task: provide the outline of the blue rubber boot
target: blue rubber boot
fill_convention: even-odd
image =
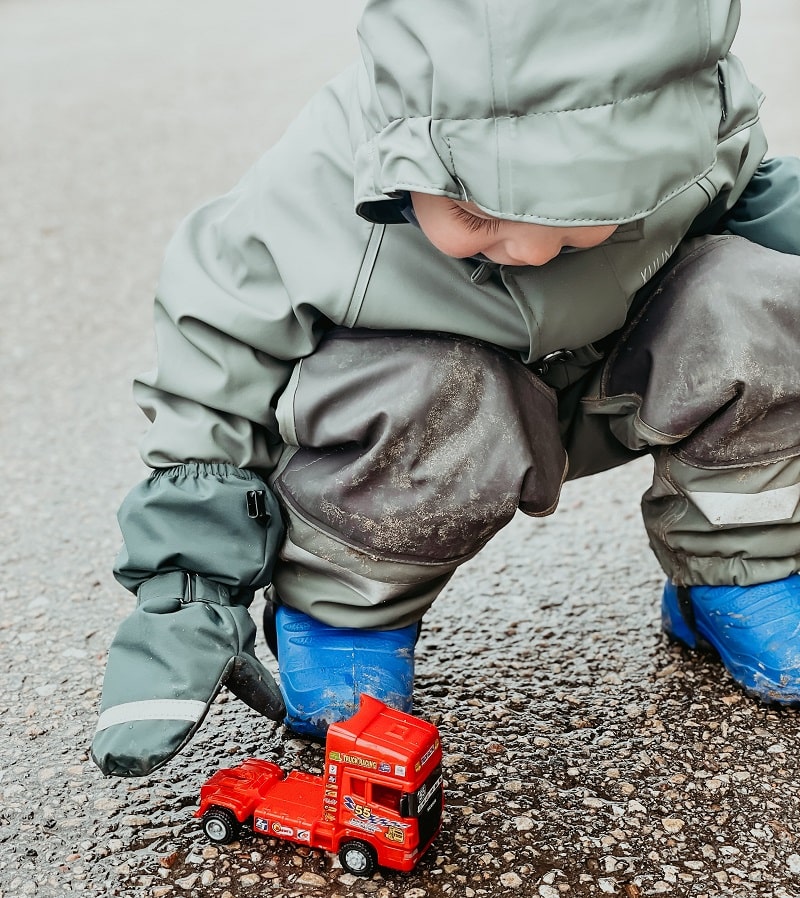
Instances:
[[[712,650],[718,654],[727,670],[749,695],[767,704],[800,705],[800,575],[795,574],[785,579],[752,586],[702,586],[678,587],[668,581],[662,599],[662,627],[667,634],[693,649]]]
[[[399,710],[411,712],[414,671],[414,649],[419,630],[417,623],[396,630],[371,630],[331,627],[287,606],[277,606],[274,616],[277,655],[280,672],[280,683],[287,710],[285,724],[297,734],[323,739],[330,723],[349,718],[357,711],[361,693],[366,693]]]

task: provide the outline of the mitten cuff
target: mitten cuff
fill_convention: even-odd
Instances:
[[[118,517],[125,544],[117,557],[114,574],[122,585],[134,592],[156,575],[192,573],[212,582],[208,594],[220,596],[219,587],[228,588],[230,601],[239,604],[248,603],[256,589],[268,586],[283,531],[278,504],[264,480],[254,472],[225,464],[193,462],[157,471],[130,492],[121,506]],[[183,583],[178,593],[171,581],[169,587],[173,598],[183,594]]]

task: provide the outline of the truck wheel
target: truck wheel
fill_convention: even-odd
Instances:
[[[369,845],[361,840],[352,840],[342,844],[339,850],[338,856],[343,868],[350,874],[368,877],[374,873],[377,865],[374,849]]]
[[[236,840],[239,834],[240,825],[234,814],[228,809],[215,806],[206,811],[202,819],[202,827],[205,834],[212,842],[219,844],[228,844]]]

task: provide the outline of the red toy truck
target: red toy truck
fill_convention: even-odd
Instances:
[[[203,832],[214,842],[223,844],[236,840],[241,824],[248,824],[254,832],[338,853],[343,869],[352,874],[370,877],[378,865],[407,872],[413,869],[440,830],[443,809],[442,752],[437,728],[432,724],[393,709],[373,697],[362,695],[358,712],[348,720],[331,726],[327,734],[324,776],[295,771],[287,773],[271,762],[250,758],[237,767],[219,770],[201,787],[200,806],[194,816],[202,818]]]

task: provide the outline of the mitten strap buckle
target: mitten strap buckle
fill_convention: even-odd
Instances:
[[[199,575],[183,571],[173,571],[156,575],[140,585],[137,592],[139,603],[147,600],[160,598],[179,599],[183,605],[194,602],[204,602],[226,606],[233,605],[230,588]]]

